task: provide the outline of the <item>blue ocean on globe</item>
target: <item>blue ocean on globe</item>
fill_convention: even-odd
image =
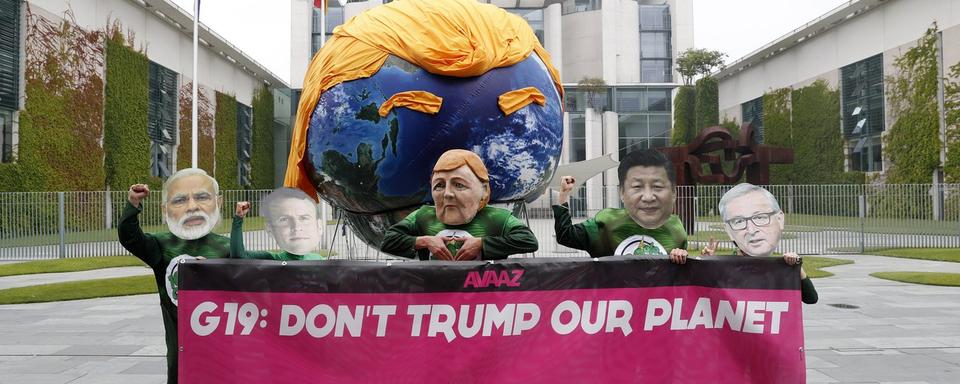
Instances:
[[[534,53],[514,66],[494,69],[478,77],[462,78],[434,75],[392,55],[376,74],[370,77],[341,83],[323,93],[311,117],[307,137],[307,158],[312,169],[308,173],[321,195],[335,206],[352,213],[376,214],[417,207],[430,201],[429,184],[433,165],[443,152],[457,148],[470,150],[480,155],[489,170],[493,202],[532,201],[543,192],[552,176],[560,156],[563,130],[561,99],[544,64]],[[379,106],[394,94],[406,91],[426,91],[443,98],[438,114],[428,114],[401,107],[395,108],[383,119],[378,114]],[[501,94],[526,87],[534,87],[547,97],[545,105],[531,103],[508,116],[499,109],[498,98]]]

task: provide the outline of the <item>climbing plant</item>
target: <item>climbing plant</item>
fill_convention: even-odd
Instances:
[[[937,97],[936,30],[935,26],[928,29],[915,45],[893,61],[894,74],[886,77],[887,99],[888,112],[894,122],[885,138],[885,156],[889,161],[890,167],[886,173],[888,183],[930,183],[933,171],[939,166],[939,151],[940,147]]]
[[[694,137],[701,132],[704,128],[719,125],[719,119],[718,80],[708,76],[702,78],[696,82],[695,122],[693,134]]]
[[[215,133],[215,168],[214,173],[221,190],[240,189],[238,177],[238,162],[236,149],[237,131],[237,102],[235,96],[216,92]]]
[[[113,190],[126,190],[131,184],[148,182],[154,189],[158,189],[162,181],[150,175],[150,140],[147,134],[148,114],[148,75],[149,61],[144,53],[133,48],[131,43],[132,37],[126,38],[115,23],[106,42],[106,92],[104,114],[104,136],[106,184]]]
[[[272,189],[274,185],[273,146],[273,130],[274,112],[273,97],[271,91],[265,86],[261,86],[255,91],[252,103],[253,114],[252,133],[252,157],[251,161],[252,175],[252,189]]]
[[[198,167],[212,174],[214,166],[214,118],[212,102],[205,87],[201,86],[198,89],[197,107],[198,119]],[[177,169],[192,168],[192,82],[184,82],[179,89],[179,144],[177,152]]]
[[[800,184],[826,184],[863,183],[863,174],[859,172],[844,173],[844,143],[840,127],[840,106],[839,91],[831,90],[825,81],[817,80],[813,84],[791,91],[792,129],[792,148],[794,149],[793,182]]]
[[[765,93],[763,97],[764,125],[764,144],[788,147],[793,147],[790,102],[791,89],[787,88],[782,88]],[[771,184],[793,184],[793,165],[771,165],[770,169],[771,177]]]
[[[671,143],[676,146],[686,144],[690,142],[694,136],[695,116],[695,97],[696,93],[693,86],[685,85],[678,88],[676,96],[674,100],[674,124],[671,136]]]
[[[26,100],[20,119],[18,153],[15,162],[0,164],[0,191],[38,191],[99,190],[103,188],[104,172],[102,167],[103,151],[100,142],[103,132],[103,87],[104,51],[101,31],[89,31],[78,27],[72,11],[68,9],[59,22],[51,21],[40,15],[32,12],[28,3],[25,7],[25,90]]]

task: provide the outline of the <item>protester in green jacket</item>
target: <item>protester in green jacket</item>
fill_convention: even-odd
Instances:
[[[560,181],[559,205],[553,206],[557,242],[562,245],[586,251],[593,257],[629,254],[652,254],[669,255],[674,263],[684,264],[687,256],[687,234],[678,216],[672,214],[676,197],[674,166],[657,150],[639,150],[630,153],[621,160],[618,169],[620,195],[624,208],[620,209],[611,208],[603,209],[592,218],[578,224],[572,224],[569,203],[569,198],[576,181],[572,176],[561,176]]]
[[[264,218],[266,232],[270,233],[281,250],[280,252],[258,251],[247,251],[244,246],[242,226],[244,218],[251,208],[251,203],[243,201],[237,203],[231,233],[231,258],[286,260],[324,260],[325,256],[315,253],[319,247],[322,231],[322,224],[315,201],[300,189],[283,187],[273,191],[264,198],[261,204],[261,213]]]
[[[178,268],[180,259],[213,258],[223,258],[229,256],[229,239],[210,232],[219,221],[221,200],[217,181],[200,169],[192,168],[178,171],[165,181],[161,196],[161,209],[170,232],[145,233],[141,230],[138,216],[142,210],[142,202],[151,192],[146,184],[133,184],[128,191],[128,203],[125,207],[118,226],[118,238],[123,247],[150,267],[153,271],[159,294],[167,351],[167,383],[176,383],[178,371],[177,299],[178,287]]]
[[[481,159],[475,153],[464,150],[451,150],[444,153],[436,163],[431,180],[431,187],[434,206],[424,206],[410,214],[403,220],[388,229],[381,244],[381,250],[399,256],[411,258],[449,260],[478,260],[503,259],[512,254],[535,252],[538,247],[537,239],[528,227],[506,210],[485,206],[490,198],[489,174]]]
[[[720,199],[718,207],[726,232],[737,248],[736,255],[770,258],[778,247],[785,224],[785,217],[775,197],[766,189],[747,183],[741,183],[727,191]],[[812,304],[818,302],[818,295],[812,282],[801,267],[799,272],[801,281],[801,295],[803,303]],[[801,264],[802,258],[795,252],[783,252],[784,262],[790,265]],[[717,243],[712,239],[701,253],[705,255],[714,255]]]

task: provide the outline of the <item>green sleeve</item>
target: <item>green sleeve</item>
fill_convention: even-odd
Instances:
[[[518,219],[509,214],[506,218],[503,229],[500,236],[486,236],[482,237],[482,259],[487,260],[506,259],[510,254],[530,253],[535,252],[538,248],[538,242],[533,232]]]
[[[802,302],[806,304],[814,304],[818,302],[818,294],[810,278],[808,277],[801,280],[801,292]]]
[[[590,250],[590,239],[586,226],[594,219],[590,219],[583,223],[572,225],[569,204],[565,203],[562,205],[552,205],[554,214],[556,239],[559,244],[575,249],[586,250]]]
[[[237,259],[266,259],[270,260],[275,259],[274,255],[269,252],[263,251],[246,251],[243,240],[243,218],[238,216],[234,216],[231,230],[230,243],[230,258]]]
[[[415,245],[417,236],[421,235],[418,230],[416,224],[416,217],[420,210],[418,209],[407,216],[406,218],[390,227],[386,232],[381,243],[381,251],[394,255],[407,258],[417,258],[417,253],[414,247]]]
[[[162,260],[162,252],[156,238],[151,235],[142,232],[138,219],[141,209],[134,206],[128,200],[122,213],[118,227],[118,238],[122,246],[132,254],[154,269],[158,268],[161,264]]]

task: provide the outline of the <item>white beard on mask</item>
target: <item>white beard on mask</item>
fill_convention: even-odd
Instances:
[[[175,220],[169,216],[165,216],[169,231],[179,238],[186,240],[195,240],[209,234],[220,220],[219,206],[211,216],[202,211],[184,214],[179,221]],[[184,222],[197,217],[201,217],[205,220],[203,225],[186,228]]]

